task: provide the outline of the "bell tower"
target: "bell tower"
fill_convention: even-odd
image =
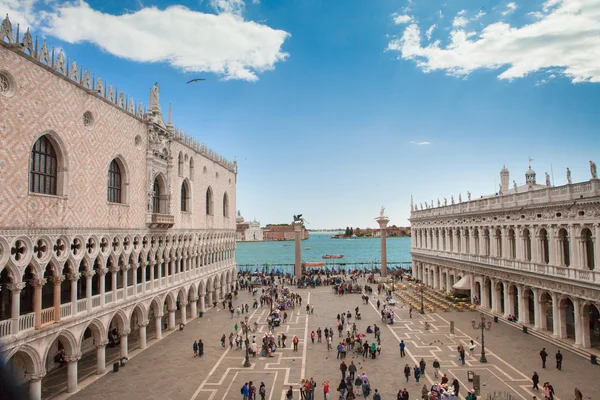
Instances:
[[[502,191],[506,193],[509,189],[509,170],[504,166],[500,173]]]

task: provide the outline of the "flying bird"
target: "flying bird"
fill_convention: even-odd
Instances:
[[[187,82],[187,84],[189,84],[193,82],[205,81],[207,79],[201,78],[196,78],[194,79],[193,79]]]

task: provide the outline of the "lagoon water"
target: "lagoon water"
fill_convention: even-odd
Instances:
[[[302,257],[305,262],[327,262],[328,266],[332,266],[332,260],[323,260],[322,255],[344,255],[344,258],[335,260],[335,265],[354,263],[372,263],[378,266],[380,259],[380,238],[334,239],[330,238],[337,232],[312,232],[309,239],[302,241]],[[248,265],[257,266],[267,265],[274,266],[294,263],[294,241],[267,241],[265,242],[237,242],[235,259],[241,269]],[[403,262],[411,262],[410,250],[411,240],[409,236],[405,238],[387,238],[387,254],[388,266],[393,267]],[[290,268],[281,268],[285,271]]]

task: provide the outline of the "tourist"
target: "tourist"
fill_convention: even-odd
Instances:
[[[409,311],[409,317],[412,318],[412,314],[413,310],[412,306],[410,306]]]
[[[357,371],[357,369],[353,361],[352,360],[350,364],[348,367],[348,372],[351,379],[354,380],[355,378],[355,374]]]
[[[311,331],[310,337],[313,345],[315,343],[314,339],[315,341],[315,337],[316,335],[314,331]]]
[[[222,348],[225,348],[226,339],[226,335],[224,333],[221,339],[221,344]]]
[[[468,346],[469,352],[469,356],[473,356],[474,355],[475,345],[473,340],[470,340],[470,342]]]
[[[439,374],[440,364],[438,360],[436,359],[435,358],[432,364],[432,365],[434,369],[434,374],[435,378],[438,378]]]
[[[199,339],[198,342],[198,353],[199,357],[202,357],[204,353],[204,345],[201,339]]]
[[[404,368],[404,374],[406,378],[406,383],[407,381],[408,383],[411,372],[411,370],[407,363]]]
[[[286,400],[292,400],[293,398],[293,388],[290,384],[290,386],[287,392],[286,396]]]
[[[261,396],[261,400],[265,400],[266,392],[266,388],[264,382],[261,382],[259,389],[259,395]]]
[[[310,400],[315,400],[315,398],[314,394],[317,384],[315,380],[311,377],[310,382]]]
[[[562,364],[563,356],[559,349],[555,355],[556,361],[556,367],[558,370],[562,370]]]
[[[441,379],[441,383],[442,385],[447,384],[449,380],[446,374],[443,374],[442,378]]]
[[[249,393],[248,382],[247,382],[242,386],[241,390],[241,394],[243,395],[243,400],[248,400]]]
[[[532,378],[532,382],[533,386],[532,389],[539,390],[538,383],[539,385],[539,375],[535,371],[533,375]]]
[[[462,365],[465,365],[465,352],[464,347],[461,347],[461,348],[459,352]]]
[[[545,348],[544,348],[540,351],[540,355],[542,362],[542,368],[546,368],[546,360],[548,355]]]
[[[341,394],[341,398],[344,399],[347,388],[347,385],[344,379],[341,379],[340,384],[339,384],[337,389]]]
[[[306,385],[305,379],[301,379],[299,386],[300,395],[300,399],[302,400],[306,399],[305,387]]]
[[[329,352],[332,348],[332,338],[330,335],[327,339],[327,349]]]
[[[578,388],[575,388],[574,390],[575,396],[575,400],[583,400],[583,396],[581,392]]]
[[[400,351],[400,356],[403,357],[405,356],[405,344],[403,340],[402,339],[399,345]]]
[[[370,394],[371,390],[369,382],[367,378],[362,384],[362,389],[363,395],[365,398],[366,399]]]
[[[397,400],[403,400],[404,398],[404,393],[402,389],[399,389],[399,390],[397,394]]]
[[[285,342],[287,338],[287,337],[285,334],[281,334],[281,340],[283,349],[284,348],[286,348],[286,344]]]
[[[197,341],[194,341],[193,346],[194,357],[197,357],[198,346]]]
[[[344,347],[342,343],[340,342],[337,346],[337,352],[338,350],[337,359],[343,359],[343,353]]]
[[[420,375],[421,375],[419,366],[415,365],[414,370],[413,368],[414,374],[414,376],[417,383],[419,383]]]
[[[424,375],[426,366],[426,361],[425,363],[424,358],[422,358],[419,363],[419,364],[421,375]]]
[[[452,383],[453,389],[454,389],[454,393],[457,397],[459,396],[459,392],[460,386],[458,379],[455,378]]]
[[[466,400],[474,400],[474,398],[472,392],[469,390],[467,393],[467,395],[465,399]],[[535,399],[535,396],[534,397]]]
[[[324,381],[323,386],[324,400],[328,400],[328,396],[330,389],[329,385],[329,381]]]
[[[421,397],[423,400],[427,400],[429,398],[428,393],[429,395],[429,391],[426,385],[424,384],[421,390]]]
[[[344,361],[342,361],[339,368],[341,372],[342,379],[345,379],[346,375],[347,367]]]
[[[251,381],[249,382],[248,395],[248,400],[255,400],[256,388],[253,384],[253,382]]]
[[[370,350],[371,354],[371,358],[374,359],[376,358],[376,349],[377,351],[376,343],[372,341]]]
[[[355,400],[356,398],[356,396],[354,392],[352,387],[350,386],[348,386],[346,397],[346,400]]]
[[[381,400],[381,396],[379,392],[378,393],[378,389],[374,389],[373,400]]]

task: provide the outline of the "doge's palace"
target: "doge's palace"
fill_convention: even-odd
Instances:
[[[503,167],[500,174],[501,184],[498,193],[473,200],[467,191],[467,198],[437,200],[437,204],[411,205],[413,276],[427,285],[448,292],[466,293],[483,310],[527,328],[540,335],[569,346],[583,355],[600,346],[600,181],[597,176],[596,165],[590,160],[591,180],[572,183],[570,169],[566,171],[568,184],[556,187],[552,186],[547,172],[545,184],[537,184],[535,172],[530,168],[525,172],[525,185],[509,184],[509,170]]]
[[[1,361],[27,385],[33,399],[42,398],[45,379],[61,366],[66,365],[66,391],[77,391],[79,362],[95,358],[93,373],[102,375],[113,362],[162,338],[163,330],[171,330],[197,316],[230,292],[237,271],[234,257],[237,166],[173,126],[170,106],[165,124],[158,83],[150,89],[147,107],[113,86],[27,32],[18,32],[6,16],[0,27],[0,320]]]

